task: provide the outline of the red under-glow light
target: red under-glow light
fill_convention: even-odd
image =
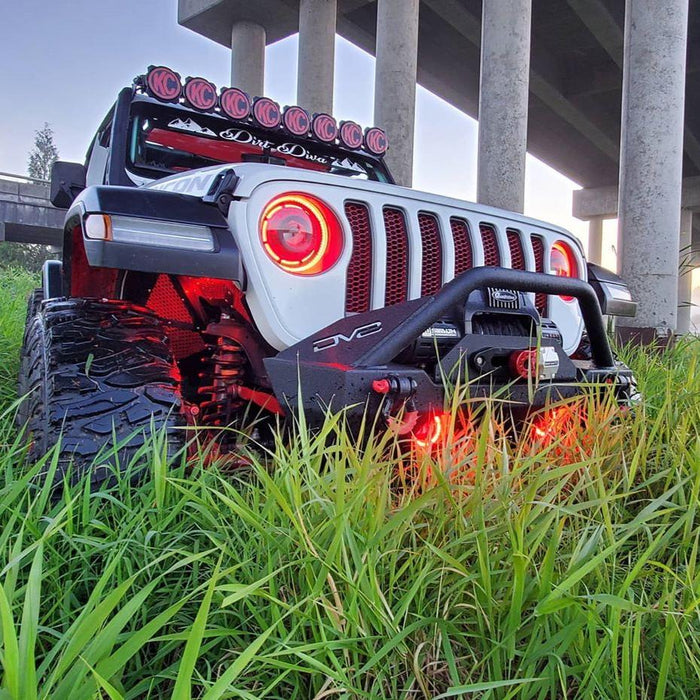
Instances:
[[[338,134],[338,128],[336,120],[331,115],[323,113],[315,114],[312,121],[312,131],[315,137],[319,140],[326,143],[332,143],[336,138]]]
[[[388,147],[388,143],[386,134],[381,128],[373,127],[366,130],[364,136],[364,141],[366,149],[375,155],[380,156],[386,152]]]
[[[550,267],[551,273],[561,277],[578,278],[578,267],[576,257],[571,247],[563,241],[556,241],[552,247],[550,255]],[[560,296],[565,301],[572,301],[574,297],[568,296]]]
[[[184,88],[184,95],[187,103],[194,108],[201,111],[210,111],[216,106],[217,98],[216,86],[204,78],[198,77],[193,77],[186,80]]]
[[[359,124],[351,121],[343,121],[340,126],[339,135],[341,142],[347,147],[351,149],[359,149],[362,144],[362,140],[363,136],[362,129]]]
[[[342,229],[336,216],[325,203],[315,197],[300,193],[287,193],[274,198],[264,209],[260,221],[260,232],[263,248],[272,261],[284,271],[299,275],[311,275],[325,272],[336,263],[342,251],[343,243]]]
[[[441,438],[443,431],[443,425],[442,418],[439,414],[434,414],[423,422],[414,432],[414,441],[417,446],[424,449],[428,449],[435,445]]]
[[[219,103],[223,112],[232,119],[241,120],[245,119],[250,115],[251,105],[248,95],[243,91],[237,88],[222,88],[219,99]]]
[[[285,108],[282,119],[284,126],[289,133],[298,136],[303,136],[307,135],[310,127],[311,120],[307,111],[297,105]]]
[[[145,82],[147,91],[149,95],[163,101],[173,102],[178,100],[180,96],[182,88],[179,74],[171,69],[164,66],[151,66],[147,74]]]
[[[259,97],[254,100],[253,107],[253,117],[260,126],[271,129],[278,127],[280,125],[282,118],[279,105],[271,99],[264,97]]]

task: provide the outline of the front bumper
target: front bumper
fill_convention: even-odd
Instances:
[[[467,271],[444,286],[437,294],[343,319],[265,361],[275,394],[282,404],[295,411],[301,408],[312,422],[321,421],[328,410],[348,409],[350,417],[360,417],[367,406],[371,412],[386,404],[385,393],[395,407],[400,403],[422,413],[442,409],[446,399],[447,389],[440,377],[467,379],[469,398],[499,397],[522,407],[539,407],[550,401],[575,396],[591,385],[612,385],[622,403],[634,394],[634,380],[629,369],[614,359],[607,337],[599,302],[593,287],[584,281],[544,274],[492,267],[480,267]],[[533,382],[505,377],[494,364],[493,371],[475,373],[472,361],[477,356],[486,357],[496,349],[502,354],[532,348],[533,339],[521,336],[466,334],[440,362],[440,370],[431,376],[425,369],[396,362],[397,356],[427,329],[456,309],[462,309],[470,292],[487,288],[509,289],[516,291],[574,296],[578,301],[591,346],[592,360],[575,362],[566,355],[556,341],[544,338],[536,342],[541,346],[551,346],[558,357],[559,365],[555,375],[545,381]],[[382,392],[376,390],[378,380],[391,388]]]

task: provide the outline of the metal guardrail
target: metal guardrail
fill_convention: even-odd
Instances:
[[[0,178],[9,178],[13,180],[17,180],[28,183],[37,184],[50,185],[50,181],[36,178],[26,175],[13,174],[13,173],[0,172]]]

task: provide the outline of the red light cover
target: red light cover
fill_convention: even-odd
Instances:
[[[319,140],[326,143],[332,143],[336,138],[338,134],[338,128],[336,120],[330,115],[324,113],[320,113],[315,115],[312,121],[312,131],[315,137]]]
[[[363,134],[360,125],[351,121],[343,121],[340,125],[339,134],[341,142],[347,147],[354,150],[361,147]]]
[[[327,205],[317,198],[301,193],[288,193],[280,195],[269,202],[263,211],[260,222],[261,242],[266,253],[276,265],[286,272],[299,275],[311,275],[325,272],[336,263],[342,251],[343,243],[342,229],[337,218]]]
[[[178,100],[180,96],[182,88],[179,74],[169,68],[162,66],[150,66],[146,78],[146,89],[149,95],[163,101],[173,102]]]
[[[209,111],[213,109],[217,102],[217,94],[215,85],[203,78],[199,77],[193,77],[186,80],[184,88],[184,95],[187,103],[196,109],[202,111]]]
[[[310,127],[311,120],[307,111],[298,106],[290,106],[285,108],[282,119],[285,129],[290,133],[297,136],[303,136],[307,135]]]
[[[571,247],[566,243],[562,241],[557,241],[553,244],[550,256],[550,265],[551,273],[559,276],[573,278],[578,277],[578,267],[576,257]],[[568,296],[560,296],[565,301],[572,301],[574,297]]]
[[[373,154],[379,156],[383,155],[387,150],[388,146],[388,142],[386,134],[383,130],[377,127],[373,127],[366,130],[364,136],[365,147]]]
[[[250,115],[251,105],[248,95],[243,91],[237,88],[222,88],[219,99],[219,103],[223,112],[232,119],[241,120],[245,119]]]
[[[279,105],[271,99],[264,97],[259,97],[254,100],[253,107],[253,115],[258,124],[263,127],[272,129],[278,127],[281,122],[281,114]]]

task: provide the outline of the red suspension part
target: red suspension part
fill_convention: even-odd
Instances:
[[[242,386],[247,360],[242,347],[234,340],[219,336],[213,350],[211,358],[211,371],[199,373],[200,378],[211,377],[211,384],[198,388],[198,394],[209,397],[200,403],[201,419],[205,424],[221,426],[227,425],[232,422],[245,401],[240,395],[240,387]]]

